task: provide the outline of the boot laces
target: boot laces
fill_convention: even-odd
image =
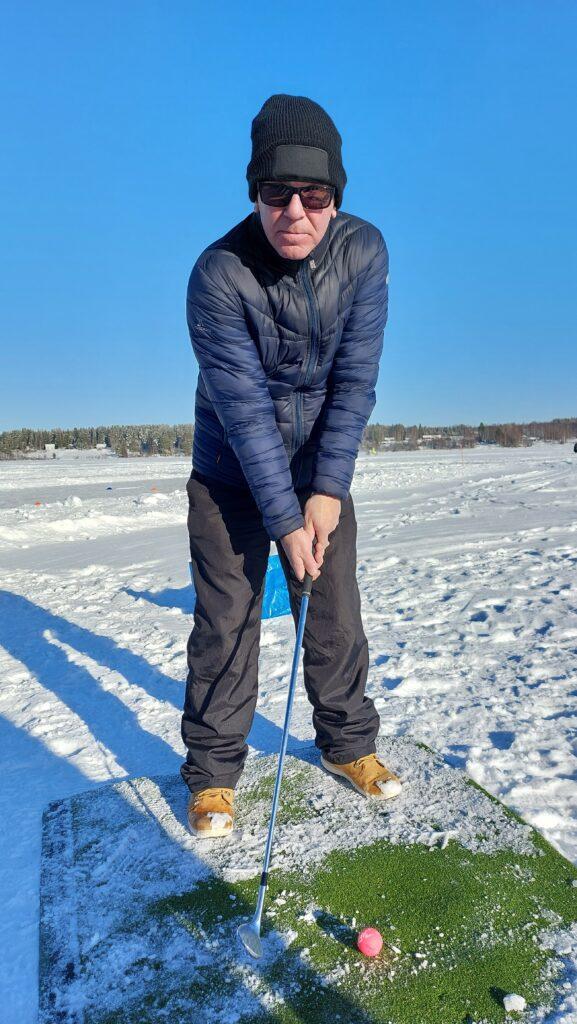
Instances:
[[[383,774],[380,769],[384,768],[386,772],[390,774],[389,770],[386,767],[377,757],[376,755],[370,754],[357,758],[354,762],[354,766],[359,769],[359,771],[365,775],[379,777]]]
[[[232,799],[226,791],[226,788],[218,787],[209,787],[195,794],[193,802],[193,809],[195,809],[199,801],[206,797],[209,797],[218,795],[223,802],[232,808]]]

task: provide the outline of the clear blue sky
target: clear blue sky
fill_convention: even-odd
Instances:
[[[577,89],[577,4],[572,0],[434,0],[293,5],[134,0],[56,0],[52,3],[22,1],[3,8],[2,77],[3,160],[0,172],[2,342],[0,428],[192,421],[197,370],[185,323],[185,292],[189,272],[200,251],[250,212],[246,180],[252,117],[274,92],[308,95],[326,108],[341,132],[347,181],[342,209],[370,220],[382,230],[390,251],[390,308],[373,421],[438,424],[568,416],[577,414],[577,139],[575,129]]]

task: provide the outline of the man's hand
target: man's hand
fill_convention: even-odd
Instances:
[[[305,503],[303,514],[305,521],[304,527],[287,534],[280,539],[295,574],[301,583],[304,579],[305,571],[309,573],[314,581],[320,574],[319,566],[323,564],[324,552],[330,543],[328,538],[338,524],[341,508],[340,499],[320,494],[312,494]],[[314,555],[312,551],[313,542],[315,546]]]
[[[293,531],[280,538],[283,548],[288,558],[292,568],[298,580],[303,583],[305,571],[309,573],[314,581],[320,574],[312,550],[313,537],[310,528],[303,527]]]
[[[324,553],[329,544],[329,536],[334,530],[338,524],[341,511],[341,503],[340,499],[324,494],[312,494],[305,504],[303,513],[305,521],[304,529],[316,538],[314,557],[317,566],[321,566],[324,559]]]

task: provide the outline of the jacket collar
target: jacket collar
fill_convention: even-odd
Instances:
[[[289,259],[281,256],[269,241],[263,227],[259,210],[253,212],[249,216],[249,223],[253,240],[258,251],[266,262],[294,276],[306,261],[314,261],[315,267],[319,266],[325,254],[333,233],[334,225],[337,218],[331,218],[324,235],[318,244],[306,257],[298,259]]]

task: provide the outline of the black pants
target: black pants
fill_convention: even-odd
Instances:
[[[187,646],[188,673],[181,733],[188,755],[180,771],[191,792],[210,786],[236,787],[248,752],[247,742],[257,702],[261,612],[270,541],[250,489],[235,488],[193,471],[187,485],[189,502],[188,526],[196,602],[193,627]],[[313,582],[303,637],[303,671],[306,693],[312,705],[317,747],[332,761],[342,764],[376,751],[375,741],[381,723],[373,701],[364,694],[368,668],[368,645],[361,620],[359,591],[356,576],[356,519],[351,494],[342,502],[339,522],[329,539],[319,577]],[[302,586],[293,570],[279,540],[276,545],[287,583],[296,631]],[[312,491],[296,492],[302,509]]]

